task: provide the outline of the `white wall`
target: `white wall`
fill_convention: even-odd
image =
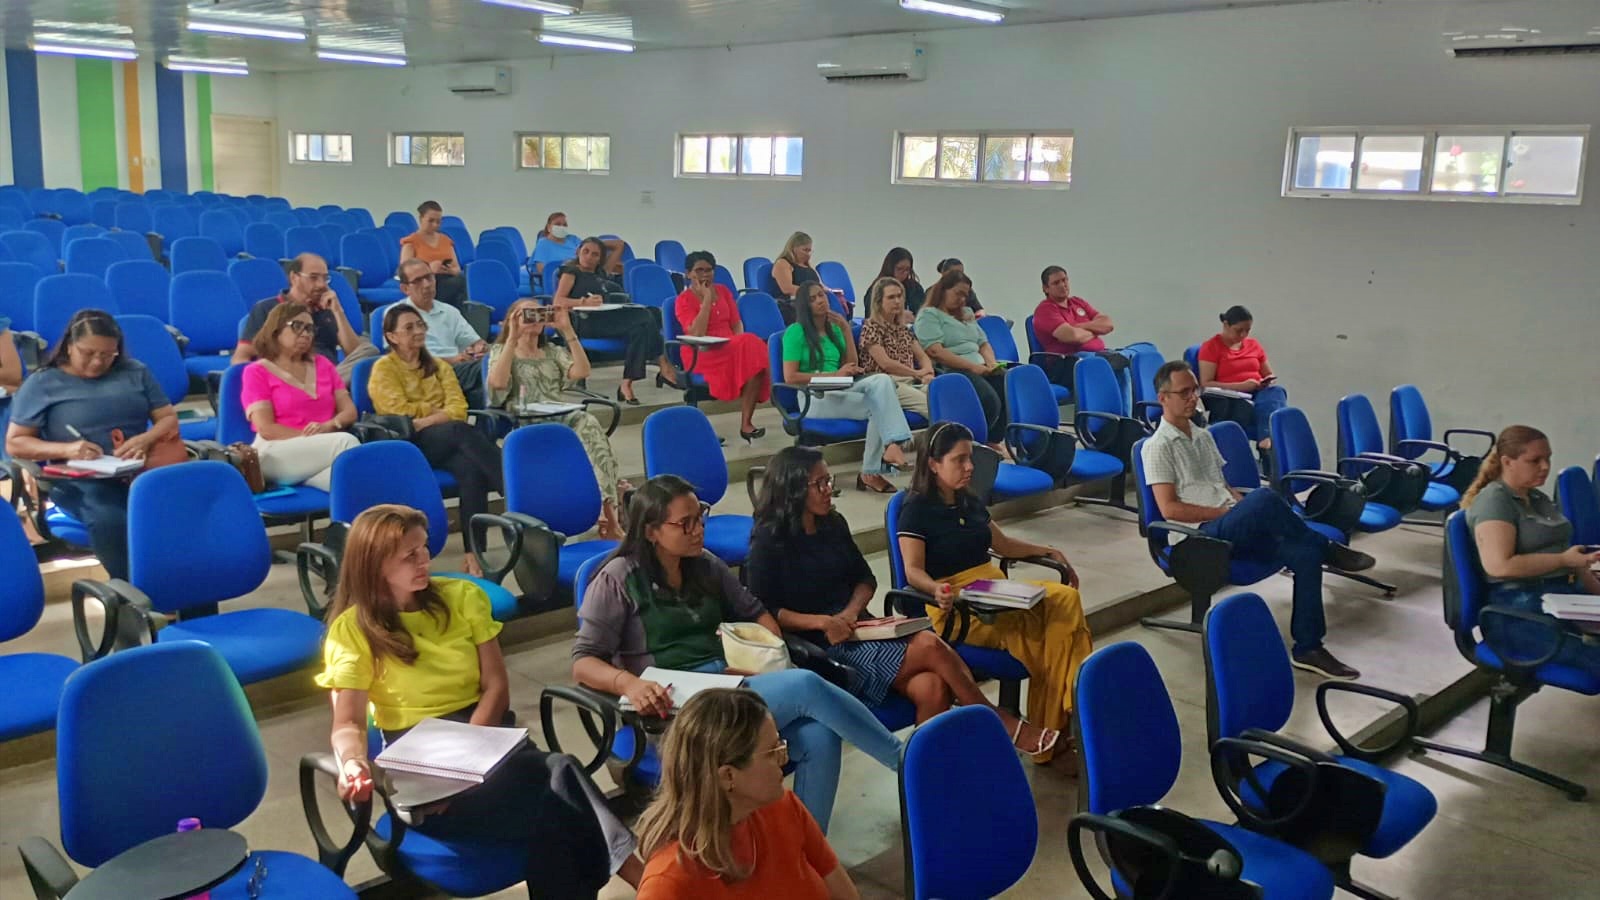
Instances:
[[[1452,61],[1441,49],[1438,14],[1417,6],[1333,4],[928,34],[929,78],[921,84],[827,85],[813,73],[820,44],[538,60],[516,64],[516,91],[510,98],[472,101],[450,96],[442,70],[362,70],[276,77],[279,128],[353,131],[358,163],[349,167],[285,165],[281,185],[296,204],[366,205],[377,215],[433,197],[477,229],[509,222],[531,234],[552,209],[566,210],[578,232],[617,231],[646,254],[659,237],[713,249],[736,273],[745,255],[773,256],[796,227],[813,233],[819,258],[845,261],[862,290],[891,245],[911,247],[927,280],[939,256],[962,256],[987,306],[1020,320],[1038,300],[1036,274],[1048,262],[1068,265],[1076,291],[1116,317],[1118,340],[1153,339],[1171,356],[1212,333],[1223,307],[1245,303],[1296,404],[1307,409],[1331,458],[1334,402],[1345,392],[1366,391],[1382,409],[1390,386],[1411,380],[1425,387],[1438,425],[1496,427],[1523,420],[1551,431],[1560,464],[1589,460],[1600,447],[1593,392],[1600,375],[1595,346],[1600,276],[1600,167],[1589,165],[1590,198],[1580,207],[1292,200],[1278,196],[1287,128],[1299,124],[1568,124],[1600,121],[1597,59]],[[1032,128],[1076,131],[1075,187],[1066,192],[890,185],[890,151],[894,129]],[[806,137],[805,179],[781,184],[675,179],[671,173],[675,130],[790,130]],[[614,170],[604,177],[514,171],[512,131],[539,128],[612,134]],[[384,144],[389,131],[409,129],[465,131],[469,164],[465,171],[389,168]]]

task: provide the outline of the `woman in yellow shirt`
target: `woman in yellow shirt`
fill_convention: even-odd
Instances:
[[[387,743],[426,718],[436,717],[492,726],[510,725],[509,681],[487,595],[470,581],[430,578],[426,516],[406,506],[380,505],[363,512],[351,526],[324,649],[325,668],[315,681],[332,692],[333,718],[331,744],[339,763],[338,793],[344,801],[370,799],[373,784],[368,752],[367,716],[369,708]],[[635,885],[642,870],[632,834],[606,807],[604,797],[570,756],[544,753],[528,742],[501,763],[484,783],[426,809],[415,829],[432,837],[527,843],[526,875],[531,896],[594,897],[614,871]]]
[[[487,512],[488,492],[503,490],[501,455],[493,440],[467,423],[467,403],[451,367],[437,362],[425,349],[427,325],[416,309],[404,303],[391,306],[383,317],[382,330],[391,351],[374,363],[368,385],[372,405],[377,414],[406,416],[412,420],[413,440],[433,467],[446,469],[455,476],[459,491],[459,508],[466,572],[477,577],[483,575],[468,525],[474,515]]]

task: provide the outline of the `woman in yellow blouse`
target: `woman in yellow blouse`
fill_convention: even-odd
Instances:
[[[501,455],[493,440],[467,423],[467,403],[451,367],[437,362],[425,349],[427,325],[415,308],[403,303],[389,307],[381,325],[390,351],[373,365],[368,388],[374,410],[379,414],[408,416],[413,422],[413,441],[433,467],[446,469],[455,476],[459,490],[459,508],[466,572],[477,577],[483,574],[467,524],[473,515],[487,512],[488,492],[503,490]]]

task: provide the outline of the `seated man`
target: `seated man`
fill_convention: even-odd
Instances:
[[[414,257],[402,263],[397,275],[408,304],[417,310],[427,328],[425,347],[430,355],[451,365],[469,408],[483,408],[485,404],[481,360],[487,352],[488,345],[455,307],[436,301],[436,277],[429,264]]]
[[[1164,519],[1197,526],[1206,535],[1230,542],[1239,557],[1277,561],[1294,573],[1293,606],[1290,629],[1293,642],[1292,661],[1295,666],[1334,679],[1356,679],[1360,673],[1337,660],[1322,644],[1326,629],[1321,594],[1323,564],[1351,573],[1373,567],[1373,557],[1330,540],[1308,527],[1280,494],[1266,488],[1244,493],[1232,489],[1223,477],[1223,458],[1208,430],[1191,424],[1199,399],[1199,383],[1184,361],[1169,361],[1158,370],[1154,380],[1164,416],[1155,434],[1145,442],[1142,453],[1145,475]]]
[[[293,258],[289,268],[289,289],[277,296],[263,299],[253,305],[239,336],[239,342],[231,358],[233,364],[248,363],[258,358],[253,341],[273,309],[280,303],[292,300],[310,308],[314,322],[313,351],[335,363],[341,379],[348,384],[353,366],[362,359],[380,355],[375,345],[361,337],[350,324],[337,296],[328,286],[329,273],[327,263],[317,254],[305,253]],[[343,362],[338,357],[342,349],[344,356]]]
[[[1064,267],[1052,265],[1042,270],[1041,281],[1045,296],[1036,307],[1033,318],[1033,330],[1044,351],[1066,357],[1053,363],[1046,369],[1051,381],[1071,390],[1073,383],[1074,355],[1080,352],[1101,352],[1107,350],[1103,337],[1115,330],[1112,320],[1079,297],[1071,295],[1069,276]],[[1126,357],[1106,355],[1114,370],[1127,367]]]

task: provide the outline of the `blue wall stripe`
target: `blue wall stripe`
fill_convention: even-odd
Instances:
[[[30,49],[7,49],[5,53],[13,177],[13,184],[31,188],[44,187],[42,141],[36,58]]]
[[[161,188],[168,191],[188,192],[188,170],[186,144],[184,87],[182,73],[171,71],[158,63],[155,67],[155,82],[158,128],[158,153],[160,162]]]

